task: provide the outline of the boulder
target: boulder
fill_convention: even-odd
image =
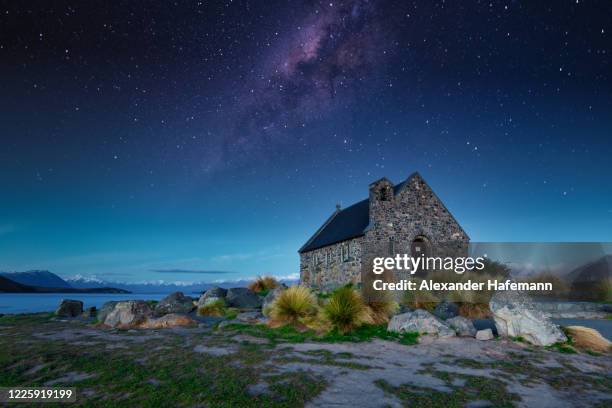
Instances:
[[[522,337],[528,342],[535,345],[544,346],[550,345],[559,342],[566,342],[567,338],[557,325],[551,322],[547,315],[536,308],[532,300],[525,294],[515,291],[498,291],[492,297],[490,301],[490,309],[493,315],[498,334],[504,337]]]
[[[97,315],[97,320],[100,322],[104,322],[104,319],[105,321],[107,315],[113,310],[115,306],[118,302],[116,301],[110,301],[105,303],[104,303],[100,310],[98,310]]]
[[[198,301],[197,306],[202,306],[220,299],[225,299],[227,293],[226,289],[219,287],[212,287],[203,293],[200,297]]]
[[[267,316],[267,310],[271,304],[275,301],[278,296],[285,288],[279,287],[270,291],[265,297],[263,301],[262,310],[265,316],[266,314]]]
[[[56,311],[56,315],[60,317],[75,317],[80,316],[83,312],[83,302],[78,300],[62,299],[60,304]]]
[[[145,322],[149,318],[153,317],[153,312],[148,303],[142,300],[132,300],[130,301],[122,301],[116,302],[113,308],[105,317],[103,323],[109,326],[124,329],[134,328]]]
[[[492,340],[494,337],[493,333],[491,329],[487,329],[483,330],[479,330],[476,334],[476,336],[475,336],[477,340]]]
[[[455,317],[459,315],[459,307],[454,303],[446,301],[443,301],[437,305],[432,313],[441,319],[446,320]]]
[[[421,309],[417,309],[417,310],[393,316],[388,325],[388,330],[394,332],[417,332],[420,334],[436,334],[440,337],[452,337],[456,335],[455,331],[431,313]]]
[[[236,320],[242,323],[255,324],[264,324],[267,322],[267,318],[259,311],[253,311],[251,312],[243,312],[238,314],[235,319]]]
[[[166,314],[176,313],[180,313],[185,314],[190,313],[195,307],[192,297],[186,296],[181,292],[175,292],[162,299],[155,307],[155,314],[158,316],[162,316]]]
[[[473,323],[470,319],[460,316],[456,316],[445,321],[445,323],[455,330],[458,336],[467,337],[474,337],[477,331]]]
[[[196,321],[192,319],[188,316],[181,314],[170,313],[158,318],[151,318],[147,319],[138,325],[137,327],[143,329],[159,329],[176,327],[187,326],[192,326],[196,324]]]
[[[227,291],[225,300],[228,306],[237,308],[242,309],[254,309],[261,308],[262,304],[262,299],[254,292],[247,288],[232,288]]]

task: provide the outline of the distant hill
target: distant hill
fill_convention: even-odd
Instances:
[[[586,264],[574,270],[568,274],[567,278],[571,285],[571,289],[570,296],[575,299],[593,301],[612,301],[612,255],[606,255],[594,261]]]
[[[2,276],[0,276],[0,292],[5,293],[24,293],[31,292],[33,288],[13,281]]]
[[[20,272],[0,272],[0,276],[10,279],[12,281],[23,285],[54,288],[71,288],[70,284],[55,274],[45,270],[30,270],[32,271]]]
[[[78,277],[65,280],[74,288],[89,287],[97,287],[110,286],[123,289],[128,290],[134,293],[170,293],[178,291],[188,294],[200,293],[214,286],[218,286],[226,288],[237,287],[246,287],[252,280],[243,280],[219,282],[200,282],[183,284],[172,282],[157,281],[138,283],[130,283],[107,281],[95,278]],[[288,285],[296,284],[298,280],[280,280]]]
[[[14,281],[3,276],[0,276],[0,293],[132,293],[129,291],[110,287],[90,288],[75,288],[67,287],[69,288],[62,287],[58,288],[44,287],[25,285]]]

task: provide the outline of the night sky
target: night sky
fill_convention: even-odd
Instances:
[[[267,274],[294,276],[300,267],[297,250],[341,202],[345,206],[367,196],[367,184],[385,175],[396,183],[418,170],[475,241],[612,241],[612,8],[608,0],[501,1],[173,1],[13,1],[0,5],[0,270],[48,269],[65,277],[79,274],[117,281],[209,281]]]

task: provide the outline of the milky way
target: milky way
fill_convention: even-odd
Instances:
[[[11,0],[0,5],[0,270],[50,269],[61,274],[94,272],[148,275],[153,270],[235,270],[245,274],[294,273],[297,266],[296,251],[341,202],[343,206],[367,197],[367,185],[383,175],[396,182],[419,170],[475,241],[610,241],[612,228],[612,142],[612,48],[609,0],[571,1],[483,1],[379,0],[315,1],[265,0],[143,2],[122,0],[101,2]]]

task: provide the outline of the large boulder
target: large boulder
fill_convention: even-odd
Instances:
[[[486,329],[484,330],[480,330],[476,333],[475,338],[478,340],[486,341],[487,340],[492,340],[494,337],[493,333],[491,329]]]
[[[220,287],[212,287],[203,293],[200,297],[198,301],[197,306],[203,306],[209,303],[219,300],[224,300],[228,290]]]
[[[249,312],[243,312],[238,314],[235,319],[236,320],[242,323],[255,324],[265,324],[268,320],[261,312],[257,311],[251,311]]]
[[[456,335],[455,331],[431,313],[421,309],[417,309],[417,310],[393,316],[388,325],[388,330],[394,332],[416,332],[420,334],[436,334],[440,337],[452,337]]]
[[[270,291],[265,297],[263,301],[262,310],[265,315],[267,315],[268,310],[271,305],[285,288],[279,287]]]
[[[83,312],[83,302],[78,300],[62,299],[60,304],[56,311],[56,315],[60,317],[75,317],[80,316]]]
[[[473,323],[470,319],[460,316],[456,316],[445,321],[445,323],[455,330],[458,336],[467,337],[474,337],[477,331]]]
[[[157,316],[161,316],[172,313],[179,313],[186,314],[191,312],[195,307],[192,297],[186,296],[181,292],[175,292],[162,299],[155,307],[155,313]]]
[[[459,307],[454,303],[446,301],[443,301],[437,305],[432,313],[441,319],[446,320],[455,317],[459,315]]]
[[[149,318],[141,323],[136,327],[143,329],[159,329],[176,327],[189,326],[197,325],[196,321],[185,315],[179,314],[170,313],[158,318]]]
[[[237,308],[242,309],[254,309],[261,308],[262,304],[262,299],[254,292],[247,288],[232,288],[227,291],[225,300],[228,306]]]
[[[142,300],[132,300],[128,301],[122,301],[116,302],[113,308],[105,317],[103,323],[108,326],[117,328],[126,329],[137,327],[153,316],[153,312],[148,303]]]
[[[530,343],[541,346],[545,346],[560,342],[566,342],[567,338],[557,325],[551,322],[547,315],[536,308],[532,300],[526,295],[520,292],[514,291],[498,291],[492,297],[490,301],[490,309],[493,315],[498,334],[503,337],[521,337]]]
[[[113,310],[118,301],[110,301],[105,303],[104,303],[102,307],[98,310],[97,315],[97,320],[100,322],[104,322],[104,319],[105,321],[107,315]]]

